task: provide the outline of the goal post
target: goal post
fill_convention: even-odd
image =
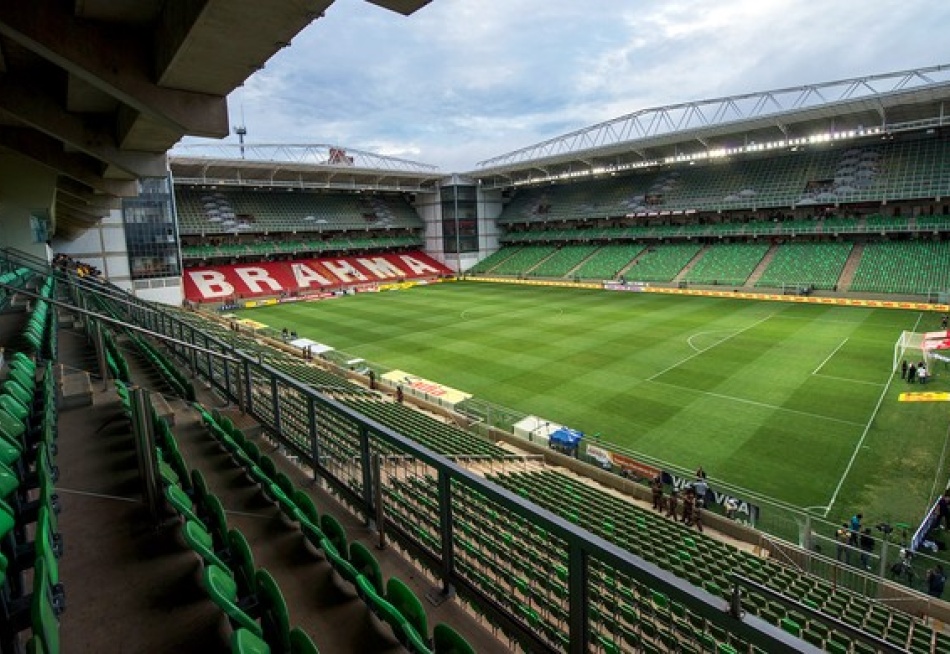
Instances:
[[[929,355],[930,353],[924,346],[927,334],[908,331],[903,331],[894,346],[893,363],[892,372],[897,371],[900,367],[903,361],[910,363],[917,363],[923,361],[929,370],[932,366],[932,362]]]

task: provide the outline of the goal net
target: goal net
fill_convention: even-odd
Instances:
[[[901,335],[895,344],[894,350],[892,371],[897,371],[904,361],[915,364],[924,361],[926,366],[930,368],[930,362],[926,357],[926,351],[924,350],[925,334],[916,332],[907,331],[903,331]]]
[[[905,360],[908,364],[924,362],[928,371],[932,371],[937,361],[950,362],[950,331],[929,332],[923,333],[903,331],[894,348],[893,371],[897,371]]]

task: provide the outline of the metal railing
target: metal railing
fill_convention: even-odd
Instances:
[[[272,439],[320,478],[372,526],[388,509],[379,505],[380,485],[401,478],[373,473],[377,455],[393,455],[415,462],[421,478],[432,480],[438,518],[434,538],[425,538],[415,525],[386,517],[379,527],[396,536],[400,545],[423,563],[440,582],[439,594],[445,598],[456,593],[473,603],[522,647],[531,651],[567,650],[575,654],[601,650],[613,621],[595,621],[594,597],[603,603],[607,592],[614,592],[613,602],[623,599],[618,590],[610,591],[598,585],[592,569],[635,580],[738,638],[772,652],[819,651],[799,639],[754,616],[732,616],[725,601],[587,531],[435,453],[387,427],[364,416],[272,366],[168,312],[131,297],[116,310],[162,343],[215,390],[259,421]],[[515,538],[504,551],[491,552],[498,569],[491,579],[460,564],[471,533],[456,526],[463,509],[456,504],[460,491],[478,494],[503,524],[528,524],[564,548],[552,554],[565,562],[564,594],[559,597],[562,618],[535,609],[513,584],[529,560],[540,556]],[[70,306],[92,320],[116,321],[78,305]],[[119,294],[97,284],[83,290],[120,298]],[[697,650],[713,651],[700,643],[693,643]],[[500,602],[498,589],[511,598]]]
[[[96,320],[136,322],[137,327],[162,343],[212,388],[258,420],[269,434],[287,452],[310,469],[364,518],[367,525],[374,525],[377,516],[386,515],[381,485],[399,478],[374,472],[374,462],[381,453],[417,462],[423,478],[434,480],[433,500],[438,509],[434,538],[425,538],[423,531],[403,521],[386,518],[378,527],[398,536],[399,544],[416,557],[440,580],[442,597],[458,593],[477,606],[526,650],[551,651],[566,648],[573,653],[610,649],[604,644],[604,620],[595,621],[594,601],[603,602],[609,590],[598,585],[604,568],[610,575],[636,580],[739,638],[774,652],[818,651],[813,647],[756,617],[729,614],[722,600],[512,493],[361,414],[262,361],[259,355],[248,353],[169,312],[101,283],[71,284],[75,304],[56,302]],[[492,580],[457,564],[457,554],[470,543],[471,533],[456,526],[455,518],[463,509],[456,505],[459,489],[479,494],[504,524],[526,523],[562,545],[559,555],[563,561],[565,591],[559,596],[563,617],[536,612],[512,581],[518,579],[526,560],[538,556],[515,538],[507,542],[504,550],[492,553],[499,568]],[[97,293],[119,302],[116,309],[122,318],[104,316],[83,307],[82,293]],[[492,416],[489,408],[481,424],[507,423],[514,417],[513,412]],[[511,601],[499,601],[498,587]],[[701,643],[693,643],[697,650],[708,649]],[[611,601],[622,601],[622,595],[616,594]],[[560,631],[566,641],[556,639]]]

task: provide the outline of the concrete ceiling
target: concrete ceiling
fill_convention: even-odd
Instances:
[[[229,132],[226,97],[328,8],[333,0],[78,0],[33,0],[0,3],[0,146],[57,171],[59,181],[55,211],[57,234],[70,237],[94,224],[118,203],[116,198],[137,195],[136,179],[166,175],[166,151],[186,135],[224,138]]]

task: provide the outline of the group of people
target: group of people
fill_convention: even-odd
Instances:
[[[289,330],[285,327],[282,331],[282,339],[285,341],[291,340],[295,340],[299,337],[295,330]]]
[[[102,274],[99,269],[87,263],[75,259],[63,253],[58,253],[52,258],[51,265],[54,267],[67,272],[73,272],[80,277],[98,277]]]
[[[901,367],[901,379],[905,379],[909,383],[913,384],[916,380],[921,384],[925,384],[929,375],[928,371],[924,362],[922,361],[916,364],[912,363],[908,364],[907,360],[903,360]]]
[[[859,552],[860,567],[865,570],[871,570],[870,559],[875,549],[875,541],[870,528],[862,527],[863,513],[857,513],[836,530],[836,539],[837,559],[851,565],[851,555],[852,549]],[[927,571],[925,582],[927,594],[940,599],[943,593],[946,580],[946,576],[942,565],[938,564]],[[913,575],[910,567],[911,551],[901,547],[900,552],[901,556],[900,560],[892,566],[891,572],[896,578],[908,570],[908,579],[912,581]]]
[[[651,492],[654,509],[661,513],[665,512],[665,516],[690,526],[695,526],[701,533],[703,529],[702,515],[705,498],[708,488],[705,471],[700,467],[696,474],[696,480],[684,490],[682,500],[682,509],[680,509],[680,494],[674,489],[664,503],[664,487],[662,479],[658,474],[651,482]]]
[[[844,522],[836,533],[837,549],[837,560],[843,561],[850,566],[852,550],[859,550],[860,568],[870,571],[870,557],[874,550],[875,542],[870,528],[862,528],[863,513],[856,513],[848,522]]]

